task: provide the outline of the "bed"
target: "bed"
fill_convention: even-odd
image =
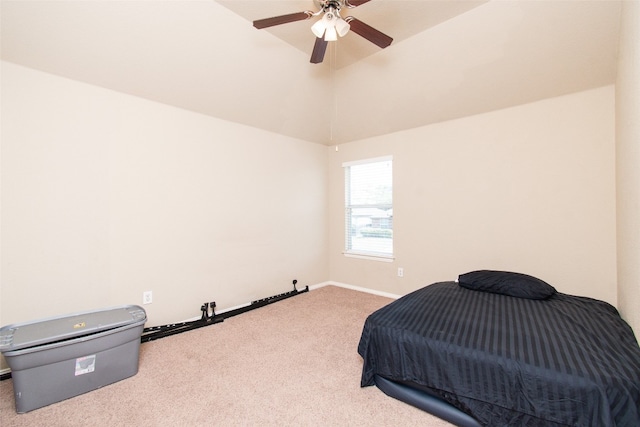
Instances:
[[[602,301],[559,293],[551,286],[536,278],[518,273],[481,270],[460,275],[458,282],[439,282],[415,291],[372,313],[365,322],[358,347],[363,363],[361,387],[376,385],[387,394],[430,412],[459,426],[566,426],[640,426],[640,349],[631,328],[623,321],[614,307]]]

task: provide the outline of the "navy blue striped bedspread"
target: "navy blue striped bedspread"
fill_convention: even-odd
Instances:
[[[364,359],[361,387],[374,385],[374,374],[431,391],[487,426],[640,426],[640,349],[630,326],[623,321],[614,307],[602,301],[558,293],[545,300],[531,300],[465,289],[453,281],[433,284],[405,296],[371,314],[365,323],[357,351]]]

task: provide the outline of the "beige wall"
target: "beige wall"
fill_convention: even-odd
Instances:
[[[203,301],[216,300],[220,310],[287,290],[293,277],[308,285],[328,280],[401,295],[435,281],[454,279],[458,274],[477,268],[509,269],[529,273],[549,281],[562,292],[594,297],[616,304],[617,291],[636,300],[621,301],[622,313],[629,316],[637,305],[637,276],[616,289],[615,89],[611,86],[512,108],[400,132],[330,148],[295,140],[76,82],[2,62],[1,251],[0,324],[118,304],[140,304],[142,291],[154,290],[154,303],[146,307],[152,325],[193,317]],[[390,154],[394,156],[396,261],[389,263],[343,257],[343,162]],[[404,267],[405,278],[397,278],[397,267]]]
[[[550,282],[561,292],[594,297],[616,305],[615,141],[614,86],[602,88],[346,144],[329,149],[330,201],[330,277],[334,281],[396,294],[403,294],[436,281],[454,280],[461,273],[476,269],[503,269],[531,274]],[[392,263],[344,257],[344,179],[342,162],[392,154],[394,161],[394,244],[396,259]],[[397,267],[404,267],[404,278],[397,277]]]
[[[219,310],[294,289],[291,282],[295,277],[301,285],[319,283],[328,280],[326,147],[242,126],[2,62],[2,253],[0,325],[119,304],[141,304],[143,291],[153,290],[153,304],[145,306],[149,319],[147,326],[173,322],[197,316],[202,302],[216,300]]]
[[[618,267],[618,299],[620,312],[634,328],[636,337],[640,337],[640,2],[636,1],[623,1],[616,96],[617,162],[617,235]]]

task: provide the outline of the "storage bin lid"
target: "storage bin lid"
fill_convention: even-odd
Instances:
[[[5,326],[0,329],[0,352],[22,349],[65,340],[138,323],[146,321],[146,312],[140,306],[123,306],[112,308],[78,313]]]

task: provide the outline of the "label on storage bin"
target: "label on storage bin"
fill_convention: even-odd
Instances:
[[[96,371],[95,370],[96,355],[92,355],[88,356],[81,357],[76,359],[75,370],[75,376],[77,376],[89,373]]]

